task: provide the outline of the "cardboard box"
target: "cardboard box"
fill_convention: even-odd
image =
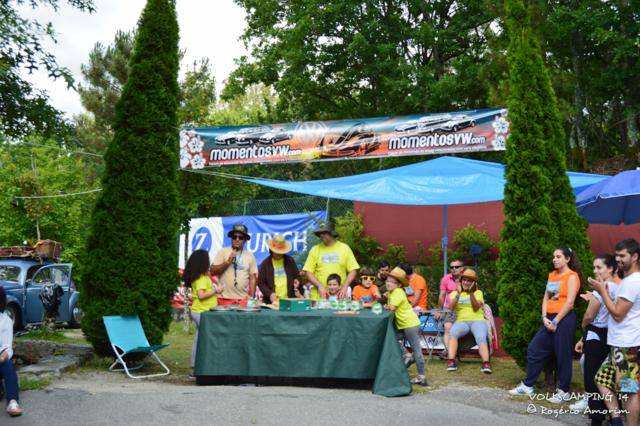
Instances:
[[[307,299],[279,299],[279,311],[299,312],[308,311],[311,309],[311,300]]]

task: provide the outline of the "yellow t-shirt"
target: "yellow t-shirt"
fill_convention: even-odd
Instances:
[[[201,313],[210,310],[218,305],[217,300],[217,296],[213,296],[209,298],[204,300],[200,300],[198,296],[198,290],[203,290],[208,291],[212,290],[212,283],[210,278],[206,275],[202,275],[192,283],[192,291],[193,303],[191,309],[194,312]]]
[[[396,307],[394,312],[395,316],[395,322],[396,328],[400,330],[413,327],[420,325],[420,322],[417,315],[413,310],[403,289],[399,287],[390,292],[388,300],[388,304]]]
[[[474,312],[471,302],[469,293],[462,291],[458,300],[457,309],[457,321],[468,322],[485,320],[484,314],[484,310],[481,308]],[[477,289],[474,293],[476,300],[483,302],[483,292]],[[450,295],[451,300],[458,295],[458,291],[453,291]]]
[[[274,276],[275,292],[278,299],[286,299],[288,296],[287,279],[284,267],[284,259],[277,260],[272,258],[272,263],[274,270]]]
[[[347,244],[337,241],[331,246],[327,246],[322,243],[316,245],[310,250],[306,261],[303,270],[313,273],[326,288],[326,281],[328,276],[334,273],[340,275],[343,285],[349,272],[360,268],[350,247]],[[311,291],[311,300],[319,300],[319,294],[317,288],[314,286]]]

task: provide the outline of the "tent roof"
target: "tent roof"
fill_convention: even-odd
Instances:
[[[328,198],[389,204],[410,205],[446,205],[496,201],[502,200],[505,181],[503,164],[446,156],[435,159],[386,170],[344,177],[309,181],[283,181],[263,179],[245,178],[246,181],[278,189]],[[574,191],[578,191],[605,178],[603,175],[567,172]]]

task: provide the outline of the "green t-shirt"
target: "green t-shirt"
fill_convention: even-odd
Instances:
[[[274,270],[274,276],[275,292],[278,299],[286,299],[288,296],[287,283],[287,279],[284,267],[284,259],[277,260],[272,258],[272,263]]]
[[[359,269],[359,265],[355,258],[351,249],[348,245],[337,240],[332,246],[327,246],[322,243],[316,245],[310,250],[306,261],[303,270],[313,273],[326,289],[327,277],[332,274],[338,274],[341,278],[343,285],[349,271]],[[319,300],[319,294],[317,288],[314,286],[311,291],[311,300]]]
[[[469,322],[476,321],[481,321],[485,319],[484,314],[484,310],[481,308],[474,312],[471,302],[469,293],[462,291],[460,295],[456,309],[457,313],[457,321]],[[483,292],[477,289],[474,293],[475,299],[483,303]],[[452,291],[450,295],[451,300],[458,295],[458,291]]]
[[[198,290],[203,290],[208,291],[212,290],[212,283],[210,278],[206,275],[202,275],[192,283],[192,293],[193,303],[191,309],[194,312],[201,313],[210,310],[218,305],[217,300],[217,296],[213,296],[207,299],[200,300],[198,296]]]
[[[405,292],[402,288],[398,287],[389,293],[388,304],[396,307],[394,312],[396,329],[400,330],[413,327],[420,325],[420,322],[417,315],[413,310],[411,305],[409,302]]]

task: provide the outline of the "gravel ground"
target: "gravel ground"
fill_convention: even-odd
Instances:
[[[217,386],[178,385],[156,381],[134,381],[117,374],[88,373],[68,376],[54,383],[46,390],[30,391],[21,393],[21,401],[26,412],[22,417],[10,420],[4,413],[0,413],[0,424],[23,425],[91,425],[134,424],[138,425],[179,424],[299,425],[304,424],[321,425],[346,424],[350,426],[366,425],[451,424],[452,420],[465,426],[482,425],[528,425],[587,424],[586,417],[574,414],[561,415],[557,418],[540,414],[541,406],[536,406],[537,414],[526,414],[530,401],[511,399],[504,390],[455,385],[403,398],[387,398],[374,395],[369,391],[291,387]]]

